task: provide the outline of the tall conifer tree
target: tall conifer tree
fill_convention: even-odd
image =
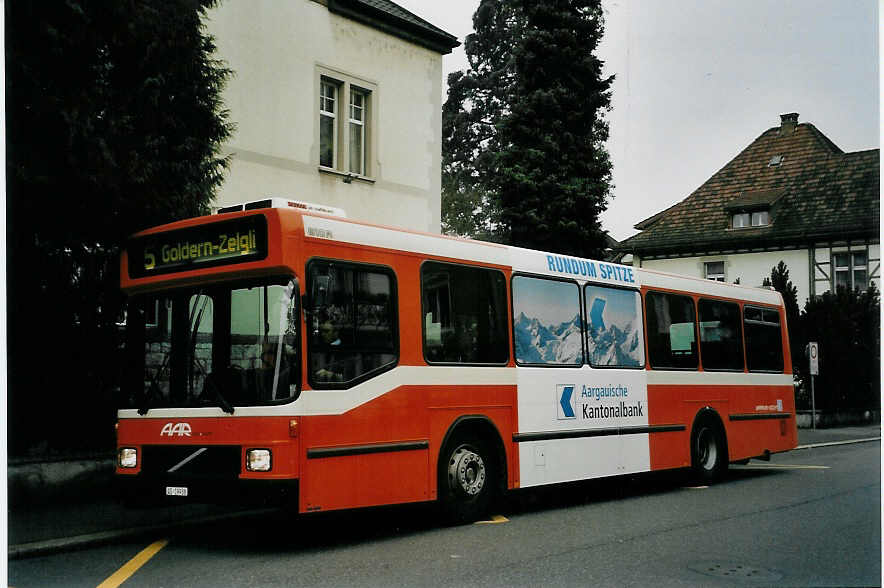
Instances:
[[[602,76],[602,62],[593,55],[603,33],[603,16],[600,1],[552,0],[538,3],[528,0],[482,0],[474,16],[474,33],[466,38],[465,47],[470,65],[469,70],[449,75],[449,93],[443,113],[443,218],[466,218],[464,208],[474,207],[473,225],[461,224],[459,232],[473,235],[492,234],[499,240],[521,246],[585,256],[599,256],[606,245],[598,216],[605,210],[610,188],[611,168],[605,145],[609,133],[604,114],[610,107],[610,88],[613,78]]]

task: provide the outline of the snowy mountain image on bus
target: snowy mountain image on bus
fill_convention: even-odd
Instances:
[[[590,365],[605,366],[638,367],[644,364],[640,317],[640,299],[633,291],[587,286],[586,291],[589,361]]]
[[[517,358],[522,363],[535,364],[580,364],[582,360],[581,331],[581,321],[579,315],[575,315],[572,320],[556,325],[544,325],[538,317],[527,317],[523,311],[518,317],[515,324],[515,341]]]

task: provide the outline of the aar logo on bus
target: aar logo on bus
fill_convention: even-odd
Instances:
[[[556,385],[557,416],[558,420],[576,419],[576,414],[575,410],[576,406],[576,396],[574,393],[575,385]]]
[[[164,425],[160,433],[161,436],[191,436],[192,431],[190,423],[183,422],[175,423],[169,422]]]

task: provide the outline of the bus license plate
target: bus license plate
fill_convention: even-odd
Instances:
[[[184,497],[188,496],[188,487],[166,487],[166,496],[184,496]]]

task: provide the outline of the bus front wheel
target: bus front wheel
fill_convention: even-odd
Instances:
[[[451,439],[442,454],[444,461],[440,462],[440,503],[444,520],[452,524],[460,524],[474,521],[486,513],[493,494],[495,475],[495,466],[490,452],[486,444],[477,439],[461,437]]]

